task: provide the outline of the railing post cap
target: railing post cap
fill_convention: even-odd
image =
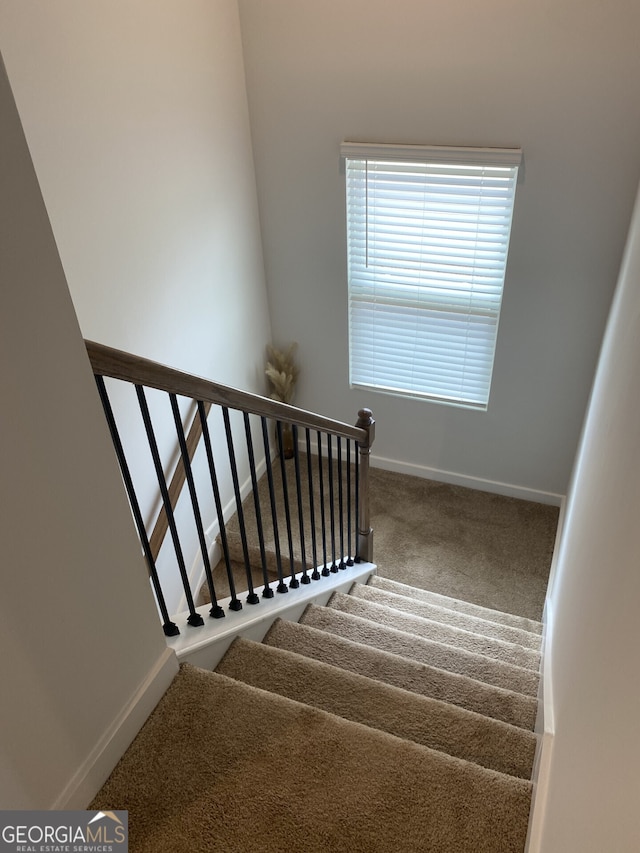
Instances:
[[[374,423],[373,412],[368,408],[363,408],[358,411],[358,420],[356,426],[363,428],[366,428]]]

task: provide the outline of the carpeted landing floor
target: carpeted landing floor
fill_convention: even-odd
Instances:
[[[326,607],[309,606],[299,623],[276,621],[261,644],[237,638],[213,673],[185,666],[90,807],[128,810],[132,853],[194,853],[219,850],[225,853],[361,851],[365,853],[522,853],[525,849],[536,738],[532,731],[536,713],[541,627],[538,622],[449,598],[374,576],[366,586],[355,584],[348,595],[335,593]]]

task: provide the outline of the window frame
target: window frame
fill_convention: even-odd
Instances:
[[[345,168],[347,204],[349,331],[349,377],[351,386],[391,394],[484,411],[488,406],[519,168],[523,162],[520,148],[483,148],[342,142],[340,152]],[[432,274],[411,273],[408,287],[401,283],[407,269],[384,258],[385,250],[393,256],[395,236],[399,219],[393,220],[393,228],[383,224],[381,245],[387,246],[370,261],[369,235],[376,226],[369,225],[370,211],[378,211],[378,221],[389,215],[389,207],[376,208],[369,198],[369,163],[377,164],[382,170],[412,173],[412,163],[427,183],[443,167],[458,178],[467,174],[472,185],[480,185],[479,175],[485,175],[506,187],[500,215],[500,238],[490,237],[503,253],[503,259],[492,263],[493,276],[490,288],[476,285],[476,272],[484,264],[475,262],[478,244],[483,238],[485,225],[476,227],[474,263],[466,266],[469,272],[449,288],[424,283]],[[414,355],[411,369],[405,372],[415,387],[387,386],[379,377],[386,375],[400,376],[404,368],[395,366],[390,362],[402,362],[401,347],[395,350],[393,342],[404,341],[401,330],[410,316],[416,317],[414,338],[407,338],[422,355]],[[349,173],[349,161],[367,162],[366,190],[354,189],[363,182]],[[373,362],[384,363],[376,354],[376,342],[365,339],[369,325],[381,343],[381,352],[389,357],[389,365],[374,367]],[[478,320],[476,308],[491,303],[492,307],[484,320]],[[444,297],[433,298],[441,290],[454,294],[453,302]],[[427,346],[439,339],[433,346],[437,355],[427,355]],[[469,203],[469,212],[480,204],[480,191],[477,200]],[[390,267],[398,271],[399,279],[387,274]],[[468,244],[473,228],[467,228],[464,235]],[[433,247],[432,243],[423,240],[415,245]],[[405,240],[398,238],[402,251],[406,251]],[[455,309],[449,306],[455,302],[457,293],[461,296]],[[460,283],[466,276],[473,282],[469,285]],[[470,306],[465,310],[461,307],[468,298]],[[430,260],[427,265],[433,270],[437,265]],[[370,381],[362,381],[368,369]],[[439,248],[438,240],[433,237],[433,245]],[[372,368],[363,367],[368,359]],[[456,347],[466,354],[461,358]],[[361,259],[366,251],[366,265]]]

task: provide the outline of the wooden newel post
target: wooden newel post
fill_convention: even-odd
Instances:
[[[358,526],[356,556],[357,562],[373,562],[373,531],[370,524],[370,508],[369,493],[370,479],[369,475],[370,463],[370,451],[375,435],[375,422],[371,409],[363,408],[358,413],[357,427],[366,430],[367,436],[364,442],[357,442],[359,457],[358,482]]]

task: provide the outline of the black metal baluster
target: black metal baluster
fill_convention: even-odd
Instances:
[[[258,604],[260,600],[254,590],[249,557],[245,524],[236,460],[228,408],[222,406],[222,411],[225,429],[230,465],[235,497],[246,576],[248,587],[248,595],[246,601],[249,604]]]
[[[242,610],[242,603],[237,597],[231,564],[220,492],[207,419],[207,414],[203,403],[199,400],[197,404],[202,428],[202,434],[206,452],[219,527],[220,539],[230,592],[230,599],[229,608],[234,611]]]
[[[179,444],[186,478],[192,504],[194,516],[203,562],[206,579],[211,598],[211,606],[210,615],[214,618],[224,618],[224,612],[218,604],[209,556],[193,474],[176,394],[170,393],[169,395]]]
[[[267,421],[264,416],[261,418],[266,467],[269,491],[273,530],[274,534],[274,544],[276,559],[276,566],[278,577],[278,584],[276,591],[281,594],[288,593],[288,588],[283,577],[281,553],[279,538],[279,533],[277,517],[277,509],[271,459],[271,455]]]
[[[352,541],[352,499],[351,476],[351,442],[349,438],[346,441],[346,479],[347,501],[347,543],[348,557],[346,564],[350,567],[354,565],[353,555],[355,552]]]
[[[300,581],[304,584],[308,584],[312,581],[307,572],[306,551],[303,512],[300,461],[299,457],[298,436],[298,428],[296,424],[292,425],[294,449],[294,460],[296,483],[297,502],[298,510],[298,519],[301,553],[302,575]]]
[[[146,531],[129,468],[121,441],[103,377],[96,374],[95,379],[116,453],[138,533],[156,597],[163,621],[163,630],[166,636],[177,636],[180,632],[178,626],[170,619]]]
[[[330,569],[331,573],[337,573],[339,569],[336,563],[336,547],[335,524],[334,487],[333,457],[332,452],[332,438],[330,434],[327,434],[327,448],[328,466],[329,488],[330,518],[331,551],[332,561]]]
[[[339,521],[340,560],[339,565],[339,570],[346,570],[346,565],[344,558],[345,553],[344,542],[344,510],[343,487],[343,471],[342,448],[342,439],[339,435],[336,439],[337,443],[337,465],[338,487]]]
[[[321,527],[323,551],[323,567],[321,571],[321,576],[327,576],[331,573],[328,565],[326,527],[325,504],[323,469],[322,466],[322,437],[320,432],[317,432],[317,439],[318,462],[319,476],[320,505],[321,509]]]
[[[254,506],[261,559],[262,572],[264,585],[262,595],[263,597],[268,599],[273,597],[274,593],[269,584],[266,562],[266,556],[260,502],[258,492],[258,484],[255,463],[255,457],[254,453],[250,422],[248,412],[243,413],[252,487]]]
[[[305,428],[306,438],[307,465],[309,496],[310,519],[312,546],[312,550],[313,568],[311,576],[312,580],[319,580],[321,576],[318,570],[317,541],[315,525],[315,504],[313,484],[313,466],[311,450],[311,441],[309,428]]]
[[[285,458],[283,444],[283,438],[282,421],[276,421],[276,429],[282,481],[283,496],[289,553],[290,565],[290,580],[289,587],[294,589],[299,587],[299,582],[295,576],[295,565],[293,547],[291,519],[288,494],[288,489]]]
[[[145,395],[143,386],[136,383],[135,387],[150,448],[166,515],[173,542],[180,574],[190,615],[187,620],[188,624],[194,627],[203,625],[204,621],[201,615],[196,612],[177,529],[160,457]]]

